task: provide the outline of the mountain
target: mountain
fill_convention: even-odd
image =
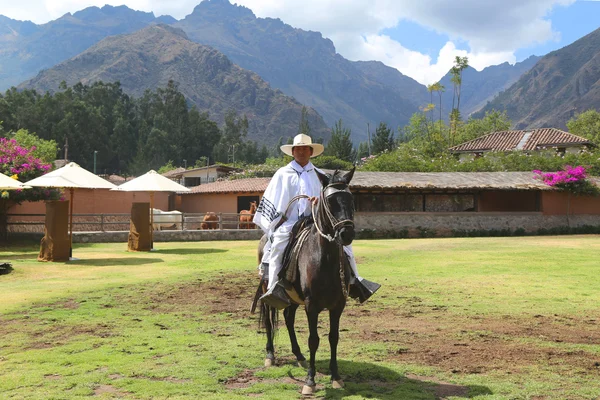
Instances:
[[[462,81],[460,110],[464,118],[479,110],[499,92],[507,88],[516,81],[519,77],[532,68],[540,57],[531,56],[527,59],[514,65],[508,63],[487,67],[480,72],[471,67],[463,71]],[[421,106],[431,102],[431,96],[424,85],[415,86],[412,79],[402,74],[396,69],[379,62],[372,61],[366,62],[360,61],[354,63],[365,74],[378,82],[403,94],[407,98],[412,99]],[[449,71],[440,81],[446,90],[442,95],[442,106],[443,118],[447,120],[448,115],[452,108],[452,99],[453,85],[451,81],[451,75]],[[433,95],[433,103],[436,107],[434,112],[437,116],[439,108],[439,98],[436,91]]]
[[[514,65],[510,65],[508,62],[498,65],[486,67],[482,71],[478,71],[471,67],[467,67],[463,72],[462,78],[460,111],[464,119],[475,112],[480,110],[500,92],[508,88],[535,65],[540,58],[537,56],[531,56],[525,60]],[[451,81],[452,74],[448,73],[440,81],[445,88],[446,92],[442,95],[442,102],[443,110],[447,110],[446,115],[452,110],[452,102],[453,84]],[[434,104],[437,104],[437,93],[434,93]]]
[[[102,39],[108,36],[136,31],[150,24],[167,20],[170,24],[175,20],[171,17],[156,19],[153,13],[135,11],[125,6],[113,7],[107,5],[101,8],[90,7],[73,14],[68,13],[58,19],[42,25],[37,25],[28,21],[23,22],[0,16],[0,90],[4,90],[34,76],[42,69],[51,67],[82,52]]]
[[[281,136],[290,136],[297,132],[303,105],[278,90],[274,90],[255,73],[245,70],[234,64],[218,50],[192,42],[182,30],[165,25],[153,25],[130,34],[113,36],[103,40],[77,56],[39,73],[36,77],[18,86],[41,91],[56,91],[63,80],[70,86],[78,82],[89,84],[95,81],[113,82],[118,80],[125,92],[136,97],[142,96],[145,90],[166,87],[170,79],[178,83],[180,92],[201,111],[208,111],[211,119],[222,123],[227,112],[233,109],[240,115],[247,115],[249,122],[249,137],[263,143],[276,143]],[[310,108],[308,117],[314,136],[327,138],[329,131],[322,118]]]
[[[375,124],[383,120],[393,127],[406,124],[413,113],[417,111],[420,103],[403,92],[388,86],[371,74],[363,72],[368,67],[363,64],[349,61],[336,53],[333,43],[319,33],[294,28],[278,19],[256,17],[249,8],[230,4],[228,0],[205,0],[197,6],[192,13],[173,25],[184,30],[193,41],[215,47],[240,66],[257,73],[271,84],[304,104],[316,108],[330,127],[341,118],[345,126],[352,128],[352,135],[355,140],[365,140],[367,136],[367,123]],[[404,77],[402,85],[411,93],[425,92],[423,86],[410,78]]]
[[[552,52],[540,59],[534,67],[525,74],[513,85],[485,106],[481,113],[492,109],[505,110],[517,129],[552,127],[564,129],[568,120],[577,113],[592,109],[600,109],[600,28],[564,48]]]
[[[31,78],[41,70],[50,68],[77,55],[108,36],[133,32],[153,24],[164,23],[183,29],[191,40],[217,49],[242,68],[255,72],[277,89],[319,112],[330,127],[340,119],[352,130],[355,141],[366,139],[368,122],[374,127],[381,121],[393,128],[405,125],[414,112],[431,101],[426,87],[378,61],[350,61],[337,54],[333,43],[319,33],[294,28],[278,19],[258,18],[247,8],[230,4],[228,0],[205,0],[196,7],[192,13],[179,22],[168,15],[155,18],[154,14],[136,11],[123,6],[90,7],[43,25],[13,20],[0,16],[0,91]],[[513,66],[506,64],[486,68],[480,72],[470,68],[464,71],[461,99],[461,113],[465,118],[507,87],[536,62],[534,57]],[[441,82],[446,86],[442,98],[442,115],[446,118],[452,106],[452,85],[448,74]],[[438,105],[437,93],[433,93],[433,104]]]

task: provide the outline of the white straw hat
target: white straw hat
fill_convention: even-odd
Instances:
[[[293,140],[293,144],[287,144],[280,147],[281,151],[290,156],[293,156],[292,151],[294,147],[304,146],[308,146],[313,149],[313,153],[311,157],[315,157],[321,154],[324,150],[324,145],[317,143],[312,143],[312,140],[310,136],[303,134],[297,134]]]

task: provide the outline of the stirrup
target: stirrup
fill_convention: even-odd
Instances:
[[[365,279],[360,280],[358,279],[353,279],[350,286],[349,297],[357,299],[361,303],[363,303],[371,297],[381,286],[381,285],[375,282],[369,281]]]
[[[284,288],[278,280],[263,296],[259,297],[262,302],[272,307],[280,310],[288,307],[291,303],[286,292]]]

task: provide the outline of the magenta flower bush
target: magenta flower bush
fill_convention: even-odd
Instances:
[[[29,148],[21,147],[15,139],[0,138],[0,173],[13,177],[22,182],[28,181],[42,175],[51,169],[51,164],[43,162],[31,154],[35,149],[35,147]],[[61,191],[56,189],[32,188],[33,189],[6,191],[0,192],[0,198],[19,203],[23,201],[56,200],[61,199],[62,195]]]
[[[598,195],[599,189],[596,185],[589,181],[587,175],[585,166],[580,166],[574,167],[567,165],[561,171],[545,173],[539,170],[533,170],[536,179],[539,179],[549,186],[554,187],[561,190],[568,191],[577,195]]]

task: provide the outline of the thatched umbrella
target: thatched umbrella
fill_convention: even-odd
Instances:
[[[150,211],[149,215],[150,221],[150,248],[153,249],[153,218],[154,192],[189,192],[190,189],[172,180],[165,177],[153,170],[151,170],[147,173],[120,185],[112,190],[126,191],[149,192],[150,196]]]
[[[13,178],[0,173],[0,191],[11,190],[26,189],[30,189],[32,186],[28,186]],[[0,212],[0,238],[6,241],[7,235],[7,217],[3,209]]]
[[[115,185],[72,162],[64,166],[25,183],[28,185],[34,187],[68,188],[70,190],[69,233],[70,248],[69,257],[72,258],[72,244],[73,222],[73,201],[75,188],[96,189],[111,189],[116,187]]]
[[[24,189],[28,189],[32,186],[28,186],[15,179],[0,173],[0,190],[9,190]]]

